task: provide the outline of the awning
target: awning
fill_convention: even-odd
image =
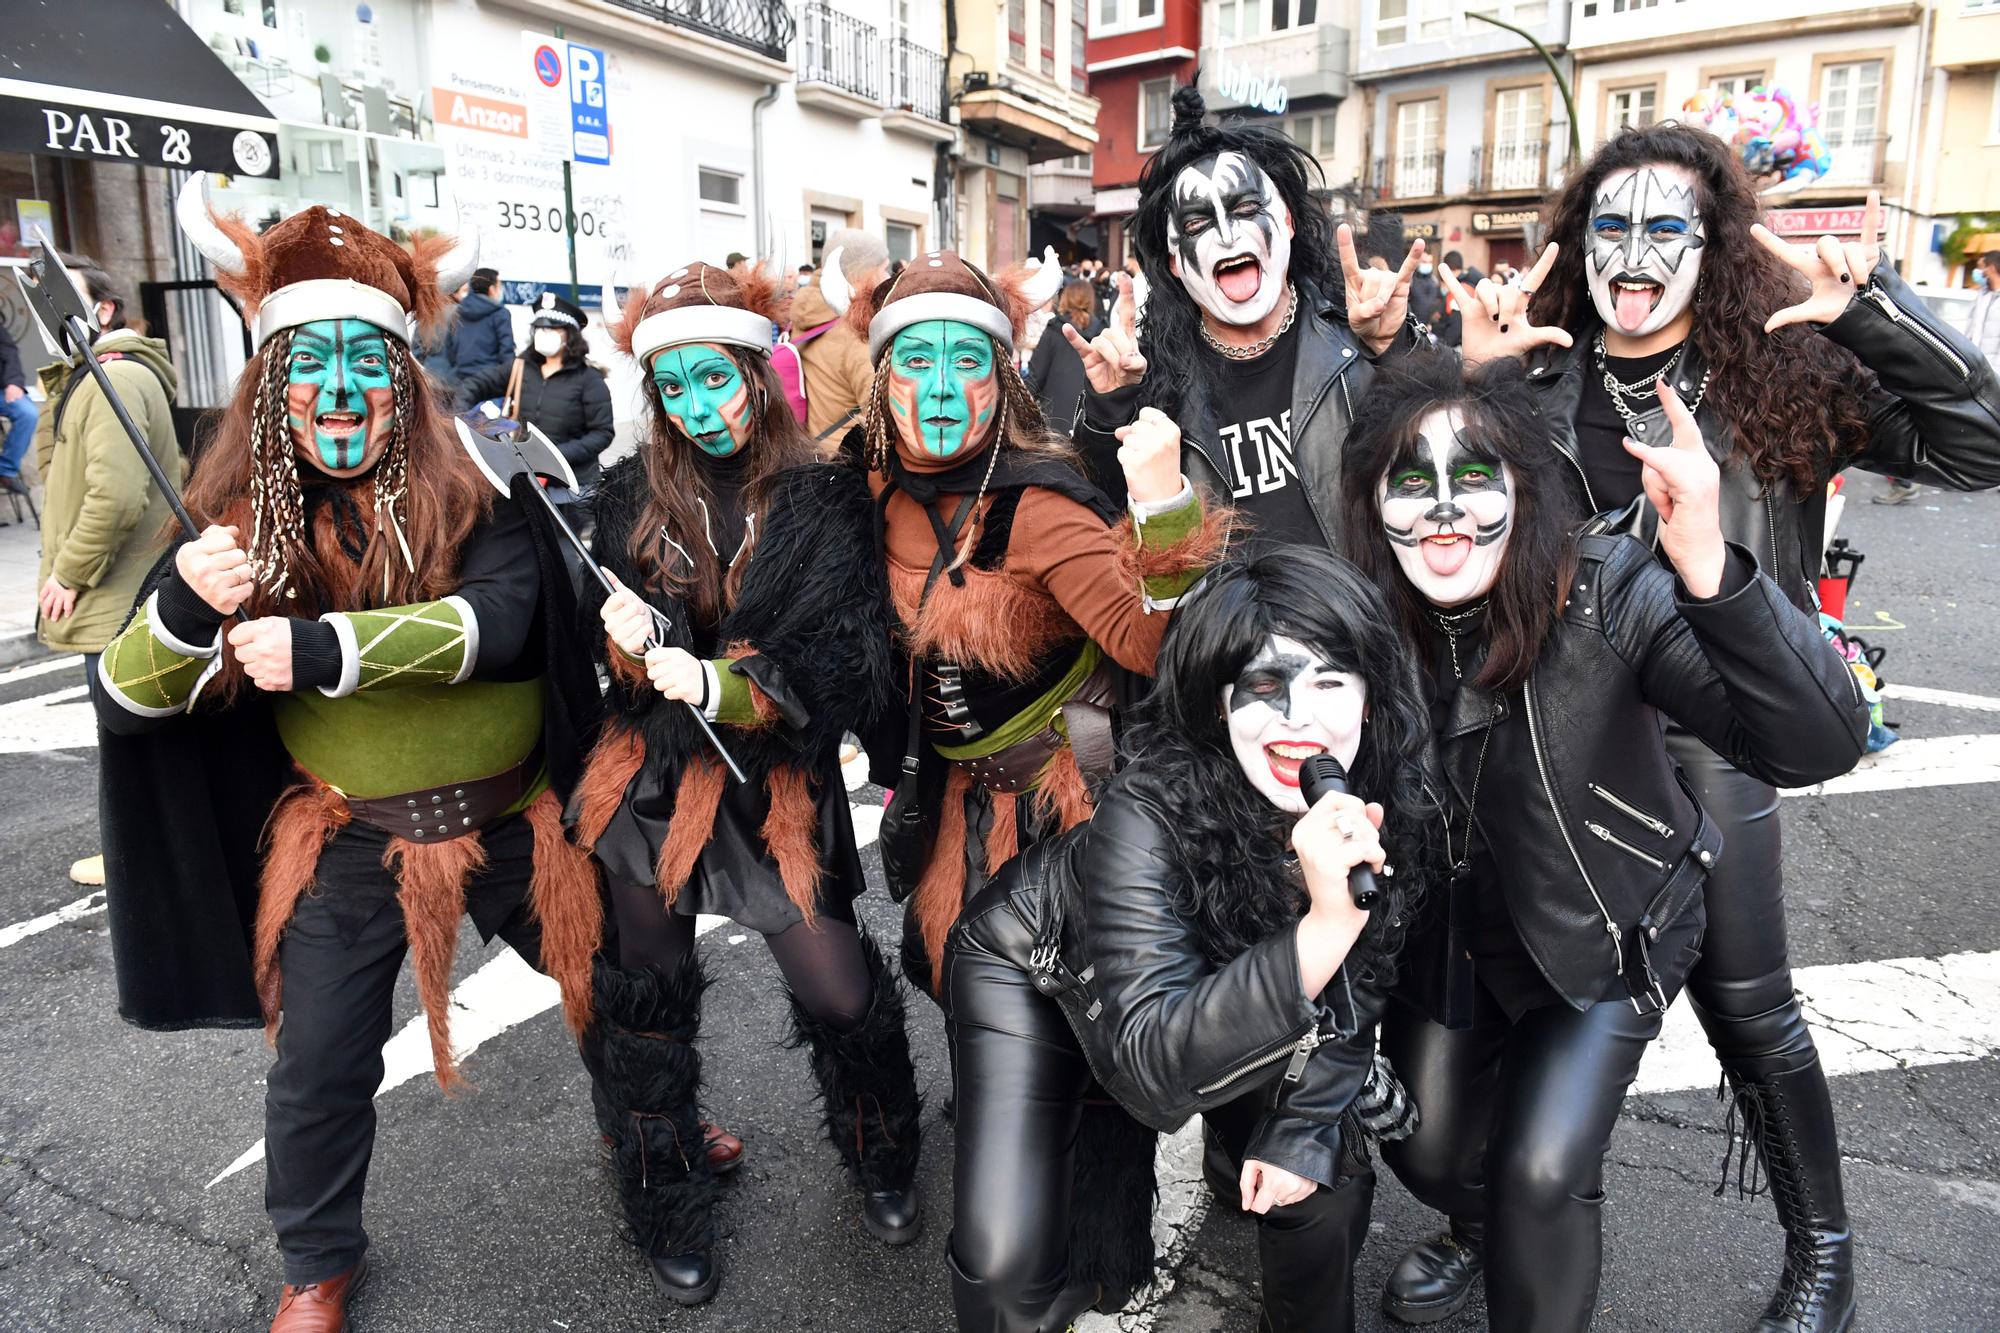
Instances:
[[[272,178],[278,174],[277,123],[262,103],[162,0],[9,0],[0,29],[0,149]]]

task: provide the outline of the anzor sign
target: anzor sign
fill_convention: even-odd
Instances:
[[[527,108],[522,104],[441,87],[432,87],[432,103],[438,120],[454,128],[485,132],[519,138],[528,137]]]

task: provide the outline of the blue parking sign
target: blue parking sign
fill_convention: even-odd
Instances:
[[[600,49],[569,43],[569,87],[574,161],[609,165],[610,151],[604,52]]]

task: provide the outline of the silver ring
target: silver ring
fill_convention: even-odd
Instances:
[[[1533,296],[1535,289],[1521,284],[1517,289],[1525,296]]]
[[[1343,841],[1352,841],[1356,836],[1350,816],[1342,815],[1336,819],[1335,826]]]

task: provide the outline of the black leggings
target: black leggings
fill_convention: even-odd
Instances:
[[[822,903],[813,926],[798,923],[764,939],[796,1000],[809,1014],[838,1031],[851,1032],[860,1026],[872,1000],[872,986],[850,902]],[[670,973],[692,952],[696,938],[696,920],[669,909],[655,886],[611,882],[611,896],[620,966],[628,971],[650,966]]]
[[[1532,1010],[1510,1025],[1505,1019],[1451,1031],[1398,1004],[1391,1005],[1382,1027],[1382,1048],[1421,1110],[1421,1126],[1410,1139],[1382,1144],[1383,1158],[1417,1199],[1461,1223],[1484,1224],[1489,1326],[1498,1333],[1561,1333],[1588,1328],[1596,1302],[1601,1264],[1602,1161],[1623,1101],[1647,1045],[1660,1031],[1660,1014],[1638,1015],[1627,999],[1601,1001],[1581,1013],[1561,1003]]]
[[[955,948],[946,976],[959,1090],[955,1143],[954,1224],[948,1252],[960,1333],[1018,1333],[1062,1329],[1099,1295],[1068,1280],[1072,1195],[1078,1168],[1074,1153],[1087,1097],[1096,1092],[1090,1069],[1056,1001],[1039,994],[1019,967],[989,953]],[[1264,1312],[1261,1328],[1276,1333],[1346,1333],[1353,1328],[1352,1270],[1367,1230],[1374,1180],[1364,1167],[1332,1189],[1321,1187],[1298,1203],[1258,1217]],[[1239,1171],[1243,1151],[1262,1112],[1265,1092],[1259,1089],[1205,1117]]]

